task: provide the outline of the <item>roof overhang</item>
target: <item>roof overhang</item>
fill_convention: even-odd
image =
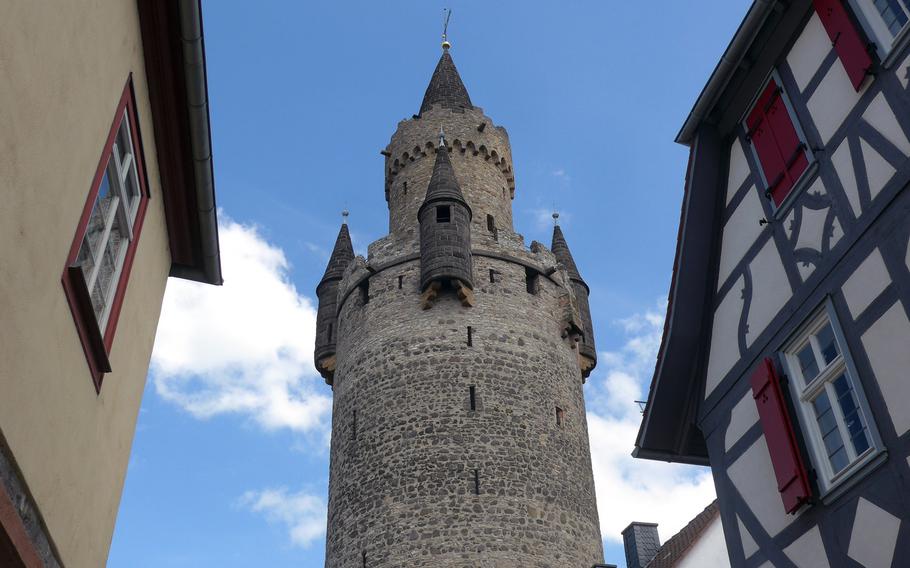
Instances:
[[[737,70],[742,64],[745,56],[769,15],[775,10],[783,9],[779,0],[755,0],[719,61],[676,137],[675,142],[685,145],[690,145],[698,127],[709,115],[720,95],[726,87]]]
[[[200,0],[138,0],[138,6],[148,88],[172,262],[169,275],[217,285],[222,283],[210,131],[205,57]]]

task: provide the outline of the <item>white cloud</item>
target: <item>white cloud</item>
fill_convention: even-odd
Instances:
[[[289,264],[282,250],[266,241],[255,227],[236,223],[222,215],[220,233],[224,286],[217,287],[176,279],[169,280],[152,357],[152,376],[157,393],[202,420],[220,414],[238,414],[251,419],[266,429],[287,428],[302,432],[325,433],[331,402],[327,389],[313,369],[312,352],[314,344],[316,311],[310,300],[299,294],[289,278]]]
[[[250,511],[263,514],[268,521],[285,525],[292,544],[306,548],[325,534],[327,512],[325,503],[321,497],[305,492],[289,493],[286,488],[278,488],[259,491],[249,491],[240,498],[238,505]]]
[[[621,532],[631,521],[658,522],[662,539],[666,540],[678,531],[714,499],[715,493],[710,470],[706,468],[631,458],[631,453],[641,420],[638,406],[634,401],[643,400],[651,377],[663,329],[665,303],[655,309],[615,322],[624,332],[624,344],[619,351],[598,353],[599,366],[590,385],[588,423],[601,529],[604,538],[620,544],[622,540]]]

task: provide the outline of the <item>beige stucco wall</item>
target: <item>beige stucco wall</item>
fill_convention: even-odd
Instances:
[[[66,566],[95,567],[105,565],[118,507],[169,266],[169,255],[136,5],[132,0],[11,0],[0,2],[0,281],[0,426]],[[106,375],[100,395],[96,394],[59,278],[124,86],[131,72],[134,80],[151,196],[111,354],[112,373]]]

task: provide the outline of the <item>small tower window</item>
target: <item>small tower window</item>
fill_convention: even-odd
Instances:
[[[470,411],[476,411],[476,389],[475,385],[469,385],[469,395]]]
[[[555,413],[556,421],[557,426],[562,426],[564,423],[564,409],[561,408],[557,406],[555,409]]]
[[[436,206],[436,219],[437,223],[447,223],[451,222],[451,206],[445,205],[447,206]]]
[[[467,346],[471,347],[472,345],[473,347],[473,330],[472,326],[467,326]]]
[[[362,568],[366,568],[367,566],[367,556],[366,552],[362,552]]]
[[[402,289],[403,285],[403,275],[399,275],[398,278],[398,289]]]
[[[528,293],[536,295],[538,293],[539,285],[539,273],[535,270],[529,267],[525,267],[526,283],[526,289]]]
[[[496,282],[496,277],[497,273],[494,269],[490,269],[489,272],[489,280],[492,284]]]
[[[474,478],[474,489],[475,495],[479,495],[480,493],[479,469],[475,469],[473,470]]]
[[[369,303],[369,279],[365,279],[359,286],[360,295],[362,304],[365,305]]]
[[[495,220],[494,216],[489,214],[486,216],[487,224],[487,229],[492,233],[496,232]]]
[[[357,434],[357,411],[355,408],[352,415],[352,421],[351,440],[356,440]]]
[[[328,326],[328,330],[327,337],[329,341],[331,341],[333,337],[333,324],[329,322]]]
[[[406,195],[407,195],[407,181],[404,181],[403,184],[403,194]]]

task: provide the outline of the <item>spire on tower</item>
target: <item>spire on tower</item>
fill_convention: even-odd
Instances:
[[[565,267],[571,279],[578,281],[587,287],[582,278],[560,227],[557,222],[554,226],[551,249],[556,257],[557,261]],[[558,220],[558,213],[554,213],[554,220]]]
[[[467,210],[469,220],[471,216],[471,210],[466,201],[455,176],[454,170],[450,160],[448,150],[444,142],[444,133],[440,130],[440,144],[437,150],[435,163],[424,201],[420,208],[421,211],[435,201],[453,201],[461,203]]]
[[[323,277],[321,283],[331,279],[341,279],[347,266],[354,259],[354,253],[351,239],[347,223],[347,211],[342,212],[343,217],[343,221],[336,240],[330,259]]]
[[[450,109],[469,109],[473,108],[470,98],[457,70],[448,49],[446,40],[443,44],[443,51],[424,96],[420,110],[421,114],[427,111],[435,104]]]

